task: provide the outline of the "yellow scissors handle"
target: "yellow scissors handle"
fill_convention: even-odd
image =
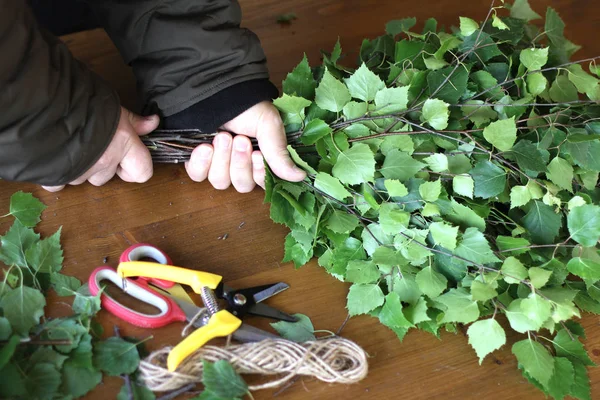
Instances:
[[[139,261],[120,262],[117,271],[122,278],[137,276],[159,279],[189,285],[195,293],[200,293],[203,287],[208,287],[212,289],[216,289],[222,280],[222,276],[210,273],[188,269],[180,267],[151,262]]]
[[[242,321],[226,310],[221,310],[211,316],[207,324],[197,329],[191,334],[171,350],[167,359],[167,367],[170,372],[174,372],[180,363],[210,340],[214,338],[228,336],[237,330],[241,326]]]

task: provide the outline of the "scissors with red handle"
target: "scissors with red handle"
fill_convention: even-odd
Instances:
[[[89,279],[90,292],[94,295],[100,294],[102,307],[116,316],[134,325],[147,328],[158,328],[175,322],[194,321],[194,326],[201,329],[194,333],[175,348],[169,358],[169,369],[173,370],[191,352],[213,337],[232,335],[234,339],[243,342],[250,342],[279,337],[273,334],[245,324],[239,319],[246,315],[256,315],[295,323],[297,318],[260,302],[289,288],[287,284],[280,282],[275,284],[237,290],[223,284],[221,276],[209,273],[172,266],[170,258],[158,248],[148,244],[138,244],[129,248],[122,254],[118,271],[108,266],[103,266],[94,270]],[[189,284],[197,294],[206,288],[215,289],[215,296],[227,303],[226,308],[206,318],[196,318],[201,309],[184,292],[185,300],[182,295],[176,296],[168,292],[178,288],[183,292],[178,283]],[[101,290],[101,283],[104,279],[111,281],[129,295],[155,307],[161,312],[157,314],[144,314],[123,305]],[[148,258],[157,262],[139,261]],[[124,276],[138,276],[134,280]]]

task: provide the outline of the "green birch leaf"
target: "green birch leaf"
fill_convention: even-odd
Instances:
[[[510,204],[511,202],[510,209],[515,208],[523,206],[527,204],[531,199],[531,194],[529,190],[526,186],[512,186],[510,194]]]
[[[316,340],[314,333],[314,327],[309,317],[303,314],[297,314],[292,315],[297,318],[297,322],[278,321],[270,324],[278,333],[282,338],[299,343]]]
[[[550,318],[552,309],[551,303],[547,300],[536,294],[532,293],[527,299],[523,299],[521,303],[521,310],[526,317],[534,324],[535,328],[534,330],[537,330]]]
[[[42,219],[40,218],[42,211],[46,209],[45,205],[30,193],[25,193],[20,191],[13,194],[10,199],[10,204],[9,208],[10,214],[14,216],[24,227],[34,227]]]
[[[543,18],[533,10],[529,4],[528,0],[515,0],[510,10],[510,16],[514,18],[522,19],[528,21]]]
[[[527,88],[529,92],[532,96],[537,96],[544,92],[548,86],[548,82],[542,73],[538,72],[539,73],[534,73],[528,74],[526,78]]]
[[[449,109],[449,104],[441,100],[437,99],[427,99],[424,104],[422,110],[422,117],[423,121],[428,123],[433,129],[439,130],[443,130],[447,128],[450,114]]]
[[[568,229],[572,239],[586,247],[592,247],[597,245],[598,240],[600,240],[600,207],[595,205],[582,205],[571,210],[567,218]]]
[[[70,296],[74,295],[74,292],[78,290],[81,286],[81,282],[77,278],[70,276],[65,275],[58,273],[51,273],[50,277],[52,285],[59,296]]]
[[[426,298],[420,297],[415,303],[408,306],[404,308],[404,314],[407,319],[414,325],[427,321],[431,320],[427,313],[428,308]]]
[[[557,333],[552,342],[556,352],[557,357],[565,357],[574,363],[579,362],[587,366],[594,366],[596,365],[590,358],[582,343],[576,338],[573,340],[567,331],[562,330]]]
[[[533,242],[537,244],[546,244],[553,243],[562,225],[562,219],[560,215],[555,213],[553,209],[540,201],[534,200],[531,207],[525,216],[522,221],[523,226],[531,236]]]
[[[531,141],[525,140],[519,140],[507,154],[514,156],[520,168],[524,170],[529,170],[539,172],[546,171],[546,164],[539,150]]]
[[[328,70],[326,70],[324,75],[315,92],[315,102],[321,109],[333,112],[340,112],[343,108],[351,99],[350,93],[346,85],[334,78]]]
[[[501,151],[507,151],[511,149],[516,141],[517,133],[516,125],[514,117],[511,118],[497,121],[490,124],[484,129],[483,134],[486,140]]]
[[[287,76],[282,85],[284,93],[301,97],[308,99],[313,99],[315,96],[315,89],[317,85],[310,68],[306,55],[305,53],[302,61],[294,68],[292,72],[287,74]]]
[[[350,120],[350,119],[354,119],[359,118],[363,116],[367,113],[368,107],[368,103],[364,102],[359,102],[351,101],[345,105],[343,109],[343,113],[346,118]],[[365,125],[352,125],[355,127],[360,127],[368,129]]]
[[[446,223],[442,222],[433,222],[429,225],[429,229],[433,239],[434,243],[438,244],[443,247],[449,250],[453,251],[456,247],[457,243],[458,231],[458,227],[454,227]]]
[[[314,118],[305,127],[302,134],[301,139],[302,143],[308,145],[313,145],[320,139],[331,134],[333,130],[324,121],[318,118]]]
[[[385,302],[379,314],[379,319],[381,323],[391,328],[402,328],[407,329],[414,326],[411,322],[408,321],[403,313],[403,308],[400,301],[399,297],[396,293],[392,292],[385,297]]]
[[[375,159],[372,151],[369,146],[363,143],[356,143],[349,149],[339,154],[338,159],[332,170],[333,176],[337,178],[343,183],[350,185],[354,185],[366,182],[373,182],[375,171]]]
[[[467,331],[468,341],[476,352],[479,359],[480,366],[485,356],[502,347],[506,342],[506,335],[504,330],[494,318],[477,321],[471,324]]]
[[[539,382],[546,388],[554,371],[554,359],[542,345],[530,339],[526,339],[515,343],[512,348],[512,352],[516,357],[520,365],[528,374]]]
[[[535,322],[530,320],[523,312],[521,309],[521,304],[524,299],[516,299],[510,303],[505,313],[508,320],[512,329],[520,333],[525,333],[528,331],[532,331],[536,330],[536,326]]]
[[[326,224],[327,227],[334,232],[339,233],[348,233],[354,230],[360,223],[357,217],[344,211],[336,210],[328,217]]]
[[[460,31],[461,35],[466,37],[471,35],[476,32],[479,28],[479,24],[477,22],[470,18],[466,17],[459,17],[460,19]]]
[[[435,172],[442,172],[448,170],[448,157],[444,154],[434,154],[423,159],[430,169]]]
[[[60,243],[61,227],[57,232],[51,236],[41,240],[34,246],[30,246],[25,253],[27,264],[36,271],[46,273],[57,272],[62,269],[63,257],[63,252]]]
[[[407,196],[409,192],[405,185],[398,180],[394,179],[387,179],[383,182],[385,187],[391,197],[402,197]]]
[[[378,281],[381,275],[381,274],[377,267],[373,261],[355,260],[350,260],[348,264],[346,271],[346,281],[352,283],[363,284],[374,283]]]
[[[397,204],[391,203],[385,203],[381,205],[379,219],[382,230],[385,234],[389,234],[393,235],[408,228],[410,217],[410,213],[401,210]]]
[[[490,281],[483,282],[479,280],[474,280],[471,285],[471,292],[473,300],[484,302],[497,297],[498,293],[496,290],[498,284],[495,280],[490,282]]]
[[[388,179],[395,179],[404,182],[415,176],[415,174],[425,167],[425,165],[411,157],[408,153],[397,150],[392,150],[387,155],[380,171],[383,176]]]
[[[465,196],[471,199],[473,198],[474,190],[474,181],[472,177],[466,174],[462,175],[458,175],[454,176],[452,180],[453,190],[455,193],[460,195]]]
[[[470,174],[474,181],[474,196],[486,199],[493,197],[504,191],[506,184],[506,172],[501,168],[489,161],[479,161],[471,171]]]
[[[483,234],[475,228],[467,228],[454,252],[454,254],[470,261],[472,265],[498,262],[500,261],[493,253],[487,240]]]
[[[516,257],[510,256],[504,260],[501,270],[505,281],[510,284],[517,284],[524,280],[528,277],[528,271],[525,267]]]
[[[549,90],[549,94],[551,98],[554,102],[569,102],[578,100],[578,94],[577,89],[566,76],[562,75],[558,75],[552,84]]]
[[[476,301],[472,300],[471,296],[465,289],[461,288],[462,289],[451,289],[446,293],[436,298],[435,302],[441,304],[444,309],[444,315],[440,322],[441,323],[449,323],[453,322],[466,324],[477,320],[480,315],[479,309]]]
[[[559,157],[555,157],[550,163],[547,168],[548,168],[547,177],[554,183],[561,188],[572,192],[574,172],[572,165],[564,159]]]
[[[57,393],[61,384],[61,374],[53,364],[41,362],[34,365],[27,372],[26,385],[28,389],[29,398],[36,399],[52,399]]]
[[[540,70],[548,61],[548,48],[529,48],[521,51],[520,56],[520,60],[523,65],[529,70]]]
[[[338,179],[324,172],[318,172],[315,179],[314,184],[316,188],[333,197],[338,200],[342,201],[346,198],[352,196],[343,185],[342,185]]]
[[[126,341],[118,337],[110,337],[104,341],[98,342],[94,344],[94,366],[111,376],[116,376],[124,374],[131,374],[136,370],[139,364],[140,360],[136,345]]]
[[[305,117],[305,108],[311,105],[311,101],[301,97],[294,96],[290,96],[284,93],[282,96],[273,101],[273,105],[281,112],[283,120],[285,124],[301,124]]]
[[[561,357],[554,357],[555,368],[554,372],[548,384],[548,392],[554,399],[561,400],[571,392],[571,387],[573,386],[574,376],[574,370],[573,365],[567,358]]]
[[[419,187],[419,193],[422,199],[426,201],[432,202],[436,201],[439,197],[441,193],[442,188],[440,179],[434,181],[426,182],[422,183]]]
[[[0,340],[8,340],[12,333],[12,329],[10,323],[8,319],[4,317],[0,317]]]
[[[117,395],[116,400],[155,400],[155,396],[154,393],[144,386],[142,386],[132,381],[130,388],[125,382],[121,388],[121,389]],[[129,394],[131,390],[131,395]]]
[[[25,286],[20,286],[4,294],[0,300],[0,308],[4,311],[4,316],[9,322],[14,332],[22,336],[28,336],[30,330],[39,323],[40,319],[44,314],[44,308],[46,304],[46,300],[41,292],[35,289]]]
[[[379,91],[385,88],[385,83],[363,63],[349,78],[345,79],[345,82],[352,97],[365,101],[373,101],[378,91]]]
[[[40,240],[40,235],[35,233],[31,228],[27,228],[20,222],[16,220],[8,231],[4,236],[0,236],[0,261],[9,266],[14,265],[25,268],[27,267],[26,255],[26,251]]]
[[[445,276],[433,270],[432,266],[427,266],[429,267],[424,268],[416,275],[415,280],[420,290],[426,295],[430,298],[435,298],[439,296],[447,287],[447,280]]]
[[[573,257],[567,264],[567,268],[569,272],[582,278],[597,281],[595,280],[600,280],[600,263],[593,260],[579,257]]]
[[[594,77],[583,70],[582,66],[579,64],[574,64],[567,67],[568,71],[568,78],[575,86],[580,93],[590,94],[594,92],[598,86],[599,82],[598,78]]]
[[[546,285],[552,274],[552,271],[546,270],[542,268],[536,267],[532,267],[528,269],[529,278],[530,276],[530,281],[534,288],[539,289]]]
[[[247,385],[230,363],[224,360],[220,360],[212,363],[203,359],[202,363],[203,367],[202,382],[204,384],[205,390],[210,392],[220,398],[227,399],[231,399],[240,398],[247,394],[249,389]]]
[[[347,308],[350,315],[356,315],[365,314],[384,304],[385,297],[380,287],[376,284],[354,284],[350,287],[347,299]]]
[[[526,253],[529,249],[530,243],[527,239],[521,238],[516,238],[505,236],[498,236],[496,239],[496,244],[498,248],[501,252],[510,254],[515,255]]]
[[[510,30],[510,28],[502,21],[500,17],[499,17],[495,14],[493,14],[492,17],[492,26],[497,28],[500,30]]]
[[[464,116],[468,118],[474,123],[476,127],[480,127],[489,122],[498,118],[498,113],[489,106],[483,104],[485,103],[481,100],[470,100],[466,102],[466,105],[461,106],[461,110]],[[484,72],[483,70],[478,72]]]
[[[408,32],[416,23],[416,18],[412,17],[411,18],[407,18],[396,20],[392,20],[386,23],[385,29],[386,33],[392,36],[395,36],[399,34],[404,32]]]
[[[409,86],[393,88],[384,88],[378,91],[375,96],[376,115],[383,115],[395,113],[406,109],[408,102],[408,92]]]
[[[587,371],[586,367],[582,364],[577,362],[572,363],[574,370],[574,380],[571,389],[570,394],[574,397],[581,400],[591,400],[591,393],[590,382]]]

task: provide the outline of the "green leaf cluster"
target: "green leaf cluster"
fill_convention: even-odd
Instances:
[[[541,18],[525,0],[496,6],[484,22],[461,16],[458,27],[445,32],[430,20],[422,32],[413,31],[416,22],[409,18],[388,23],[385,36],[363,40],[357,66],[343,66],[326,57],[321,65],[310,67],[307,57],[286,77],[282,102],[294,96],[294,107],[280,107],[287,132],[298,135],[301,143],[291,148],[297,164],[309,174],[302,183],[285,182],[268,173],[265,200],[271,204],[271,219],[291,228],[285,242],[285,259],[300,267],[313,258],[334,277],[350,284],[346,304],[350,315],[371,314],[401,338],[413,327],[438,335],[441,328],[454,332],[457,324],[468,324],[469,342],[480,360],[506,344],[507,328],[527,336],[512,347],[524,376],[551,397],[590,398],[586,366],[591,365],[579,338],[583,329],[573,321],[584,312],[600,313],[600,253],[600,193],[597,188],[600,169],[600,92],[596,64],[587,67],[569,60],[578,47],[564,37],[564,24],[552,7],[546,12],[544,29],[530,22]],[[498,324],[499,318],[507,318],[508,325]],[[548,352],[549,339],[556,350]],[[338,41],[335,54],[342,54]]]
[[[39,221],[45,206],[29,193],[17,192],[10,199],[10,215],[14,216],[15,221],[6,233],[0,237],[0,268],[3,273],[3,279],[0,283],[0,357],[0,398],[61,399],[82,397],[101,383],[103,374],[112,375],[132,375],[136,372],[140,359],[136,344],[117,337],[100,340],[98,325],[93,319],[100,308],[100,296],[91,296],[77,278],[62,274],[63,253],[60,241],[61,229],[44,239],[33,229]],[[50,319],[45,317],[46,295],[51,288],[60,296],[74,296],[71,316]],[[154,399],[154,394],[144,387],[134,383],[131,390],[135,398]],[[130,389],[124,386],[117,398],[130,398]],[[43,340],[47,345],[36,344],[35,339]]]

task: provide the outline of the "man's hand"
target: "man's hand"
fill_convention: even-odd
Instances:
[[[232,184],[237,191],[243,193],[252,191],[256,184],[264,188],[265,171],[263,161],[263,155],[272,170],[278,177],[290,181],[302,181],[307,174],[293,163],[286,148],[287,142],[283,124],[276,108],[269,102],[261,102],[222,126],[222,128],[237,134],[234,138],[227,132],[221,132],[216,135],[212,145],[202,144],[194,149],[190,161],[185,164],[187,172],[192,180],[199,182],[208,178],[209,182],[217,189],[226,189]],[[249,137],[256,137],[260,151],[252,151],[252,146]]]
[[[116,174],[124,181],[142,183],[150,179],[153,172],[153,166],[149,151],[139,138],[139,136],[148,134],[158,127],[159,119],[157,115],[146,117],[139,116],[122,107],[121,114],[117,129],[111,142],[102,156],[86,173],[68,184],[77,185],[89,181],[92,185],[100,186],[106,183]],[[54,192],[64,189],[64,185],[60,186],[42,186],[46,190]]]

